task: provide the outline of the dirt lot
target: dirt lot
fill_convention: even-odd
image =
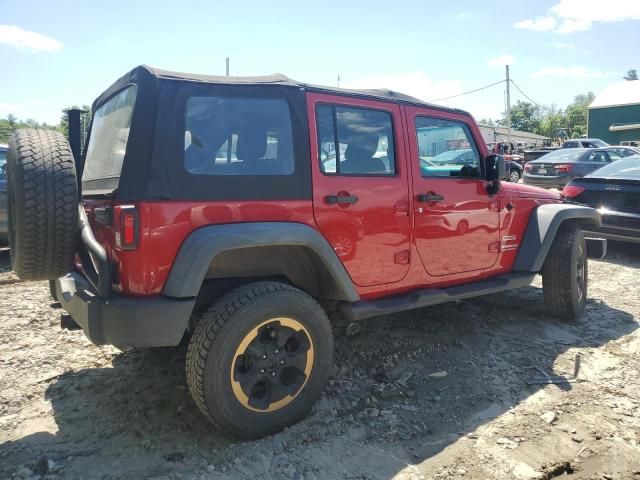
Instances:
[[[527,289],[375,319],[356,327],[336,323],[337,351],[335,376],[309,418],[280,434],[257,442],[233,443],[210,427],[190,399],[184,377],[185,348],[126,351],[91,345],[80,331],[63,331],[58,327],[61,311],[51,306],[46,283],[23,283],[7,270],[7,252],[0,252],[0,388],[0,478],[27,478],[48,472],[48,478],[267,479],[554,479],[640,479],[640,254],[637,247],[616,246],[607,261],[590,262],[590,298],[587,315],[577,323],[566,324],[549,317],[544,310],[540,281]],[[578,382],[547,385],[528,384],[546,375],[573,377],[576,355],[581,358]]]

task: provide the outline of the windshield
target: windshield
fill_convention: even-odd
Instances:
[[[614,178],[634,180],[640,180],[640,156],[633,156],[613,162],[587,175],[587,177],[599,177]]]
[[[113,97],[96,110],[94,115],[86,157],[83,175],[83,181],[111,178],[117,178],[120,174],[128,140],[133,110],[137,92],[136,85],[131,85]]]

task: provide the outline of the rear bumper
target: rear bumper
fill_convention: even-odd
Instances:
[[[560,188],[565,186],[572,178],[566,174],[554,176],[531,175],[525,172],[523,175],[523,183],[525,184],[542,187],[553,187]]]
[[[172,346],[179,344],[187,327],[194,304],[194,299],[176,299],[162,296],[149,298],[136,298],[113,295],[108,299],[100,299],[95,288],[79,273],[73,272],[56,280],[56,296],[63,307],[83,330],[90,341],[97,345],[109,344],[121,347],[149,347]]]
[[[590,232],[599,237],[611,240],[634,242],[640,243],[640,214],[621,212],[617,212],[606,210],[600,210],[602,217],[602,226],[595,228]]]

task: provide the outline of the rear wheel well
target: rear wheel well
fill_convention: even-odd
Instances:
[[[275,281],[289,284],[304,291],[313,297],[329,310],[334,310],[342,298],[337,282],[319,256],[310,248],[303,246],[262,246],[227,250],[217,255],[211,262],[197,297],[190,327],[192,331],[201,314],[217,300],[232,290],[242,285],[260,280]]]

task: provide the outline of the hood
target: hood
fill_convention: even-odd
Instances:
[[[508,192],[521,198],[534,198],[561,201],[561,197],[560,192],[532,186],[528,185],[502,182],[502,187],[505,192]]]

